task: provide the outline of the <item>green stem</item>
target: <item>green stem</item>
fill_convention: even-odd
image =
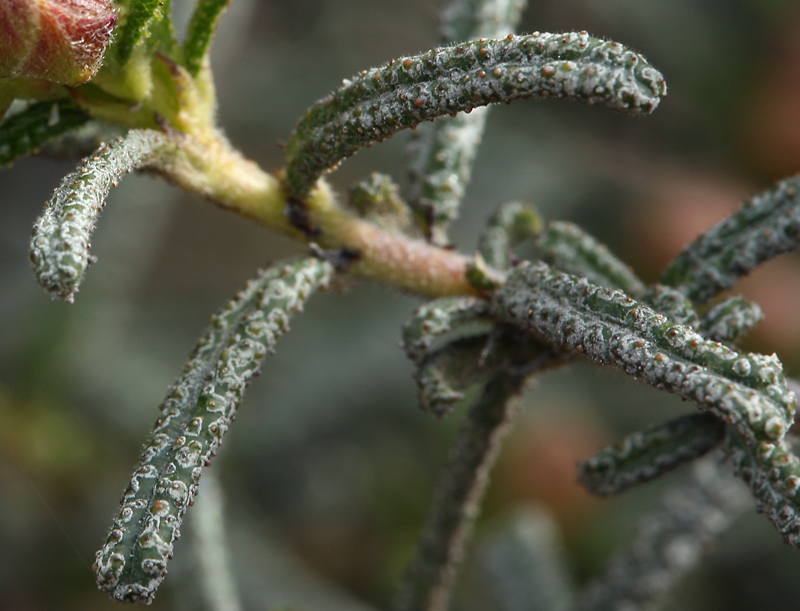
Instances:
[[[356,216],[338,205],[336,196],[324,181],[320,181],[306,202],[310,223],[320,231],[313,239],[322,247],[329,249],[347,249],[359,255],[349,271],[358,276],[381,281],[406,291],[432,297],[477,294],[465,276],[469,258],[453,251],[437,247],[395,232],[385,230]],[[172,182],[217,204],[272,229],[301,241],[308,242],[310,237],[292,224],[284,213],[288,199],[280,181],[234,150],[224,137],[217,132],[207,131],[196,135],[180,135],[180,152],[162,163],[157,170]]]

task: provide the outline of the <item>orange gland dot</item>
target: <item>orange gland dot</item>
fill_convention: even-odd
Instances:
[[[416,98],[414,101],[414,105],[419,108],[420,106],[421,108],[424,104],[424,100],[421,98]]]
[[[406,59],[403,63],[404,67],[407,68],[411,68],[413,64],[413,61],[410,59]]]

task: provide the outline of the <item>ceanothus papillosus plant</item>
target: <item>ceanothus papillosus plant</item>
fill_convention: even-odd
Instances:
[[[800,463],[786,438],[797,406],[777,357],[743,352],[734,343],[763,316],[757,305],[741,297],[717,298],[760,263],[796,247],[800,238],[800,180],[794,177],[747,201],[741,210],[696,239],[667,266],[659,284],[648,286],[601,244],[571,223],[543,221],[532,207],[515,202],[498,206],[472,256],[448,247],[448,226],[456,219],[490,105],[520,99],[567,98],[639,115],[654,111],[667,91],[663,76],[636,51],[583,33],[514,33],[525,0],[454,0],[444,9],[442,47],[360,72],[304,112],[287,142],[285,167],[275,175],[264,171],[233,148],[215,123],[215,95],[208,57],[210,42],[227,0],[198,0],[182,43],[175,36],[168,0],[9,0],[0,5],[0,114],[16,99],[28,100],[0,124],[0,163],[7,164],[78,128],[123,129],[125,134],[98,145],[58,187],[34,226],[30,255],[36,278],[53,297],[72,302],[92,258],[90,238],[108,193],[127,171],[145,169],[266,227],[308,244],[308,258],[277,263],[260,272],[211,321],[165,400],[95,566],[99,586],[119,601],[149,603],[165,576],[185,511],[192,505],[203,470],[215,454],[242,401],[246,387],[306,299],[337,276],[364,278],[432,299],[416,311],[402,330],[402,344],[414,364],[422,409],[445,417],[474,383],[484,388],[461,425],[417,551],[397,594],[397,611],[445,609],[493,461],[514,416],[514,400],[532,375],[581,360],[614,367],[657,388],[678,394],[701,410],[625,438],[579,465],[579,480],[594,494],[612,496],[717,450],[715,456],[698,461],[693,479],[659,509],[652,527],[614,561],[605,576],[577,595],[557,578],[535,592],[545,609],[645,609],[691,566],[668,551],[681,538],[691,558],[743,508],[742,495],[719,457],[749,486],[756,503],[790,546],[800,547]],[[415,132],[408,153],[409,187],[404,196],[389,176],[375,174],[340,196],[322,177],[360,149],[428,121]],[[449,331],[479,319],[492,330],[447,341]],[[518,261],[511,248],[525,240],[534,244],[535,260]],[[545,550],[521,548],[511,572]]]

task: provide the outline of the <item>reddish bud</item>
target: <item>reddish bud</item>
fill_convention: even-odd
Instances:
[[[1,0],[0,5],[0,77],[26,76],[71,85],[77,85],[87,81],[95,74],[101,65],[103,54],[110,41],[117,17],[112,0]]]

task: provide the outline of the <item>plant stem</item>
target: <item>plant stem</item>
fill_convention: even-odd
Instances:
[[[320,181],[305,203],[308,210],[308,223],[315,233],[306,232],[295,226],[284,213],[287,197],[279,179],[263,171],[253,162],[245,158],[218,132],[210,130],[197,135],[179,134],[180,152],[153,168],[176,184],[217,204],[274,230],[304,242],[315,242],[326,249],[346,249],[359,255],[349,271],[359,276],[385,282],[403,290],[431,297],[477,294],[466,278],[468,258],[453,251],[433,246],[400,233],[385,230],[339,207],[334,193],[324,181]]]
[[[469,411],[460,429],[435,495],[433,506],[415,556],[406,573],[395,607],[395,611],[446,611],[456,572],[463,558],[465,545],[471,535],[473,524],[479,513],[481,502],[488,484],[489,474],[497,456],[502,442],[509,430],[514,413],[514,397],[521,392],[526,376],[500,372],[488,382],[480,399]]]

